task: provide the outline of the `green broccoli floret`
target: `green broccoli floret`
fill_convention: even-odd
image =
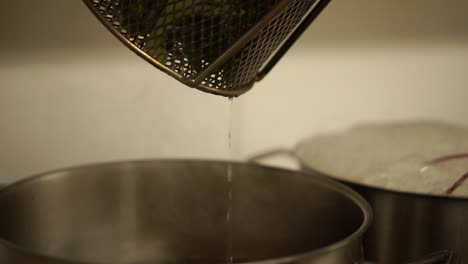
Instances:
[[[120,7],[121,27],[126,29],[129,37],[142,36],[147,39],[143,49],[152,57],[163,62],[170,56],[181,59],[185,58],[195,71],[200,70],[208,60],[212,60],[231,44],[233,32],[238,32],[239,22],[246,14],[245,3],[249,0],[125,0],[120,0]],[[216,50],[208,46],[211,41],[217,41]]]
[[[168,0],[120,0],[118,4],[118,11],[120,18],[120,24],[122,28],[126,30],[128,35],[132,37],[139,36],[145,36],[150,33],[153,29],[156,23],[157,19],[161,18],[161,14],[167,6]]]

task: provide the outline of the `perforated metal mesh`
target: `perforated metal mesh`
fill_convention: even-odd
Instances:
[[[316,0],[84,0],[101,21],[118,37],[141,56],[159,68],[186,84],[208,92],[229,96],[239,95],[252,86],[259,70],[311,8]],[[225,52],[250,31],[273,10],[277,13],[254,33],[248,41],[216,67],[209,69],[208,67],[219,58],[225,56]],[[285,6],[279,10],[280,3]]]

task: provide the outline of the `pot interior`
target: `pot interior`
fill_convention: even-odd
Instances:
[[[115,163],[82,167],[55,172],[35,177],[9,187],[0,192],[0,238],[19,247],[23,254],[35,253],[54,258],[93,263],[197,262],[212,263],[225,262],[229,253],[228,237],[232,236],[232,251],[235,261],[246,262],[270,259],[304,253],[319,249],[341,241],[363,228],[368,219],[365,205],[339,184],[288,171],[252,165],[202,161],[143,161]],[[227,166],[232,166],[233,174],[232,191],[232,203],[228,202]],[[227,224],[226,217],[228,205],[232,207],[231,222]]]

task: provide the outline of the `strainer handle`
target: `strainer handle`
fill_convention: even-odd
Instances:
[[[201,83],[204,79],[216,69],[228,60],[238,52],[257,34],[259,30],[266,26],[272,19],[288,6],[288,1],[281,1],[270,11],[258,22],[242,36],[227,50],[220,56],[207,66],[203,71],[199,73],[193,81],[193,83],[197,85]]]
[[[332,0],[316,0],[320,2],[318,2],[313,8],[302,22],[295,30],[286,41],[267,63],[260,71],[257,75],[256,82],[262,80],[272,69],[289,50],[293,45],[306,30],[310,25],[321,13],[328,5]]]

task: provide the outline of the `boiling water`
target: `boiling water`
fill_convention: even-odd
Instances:
[[[227,237],[227,250],[226,248],[227,256],[227,264],[233,264],[234,260],[233,251],[233,224],[231,219],[233,211],[232,199],[233,193],[233,169],[231,163],[227,167],[227,174],[226,172],[227,178],[227,208],[226,215]],[[229,116],[228,121],[229,119],[228,130],[228,149],[229,159],[231,160],[233,159],[232,146],[232,134],[233,112],[233,98],[229,98],[229,110],[228,112]]]

